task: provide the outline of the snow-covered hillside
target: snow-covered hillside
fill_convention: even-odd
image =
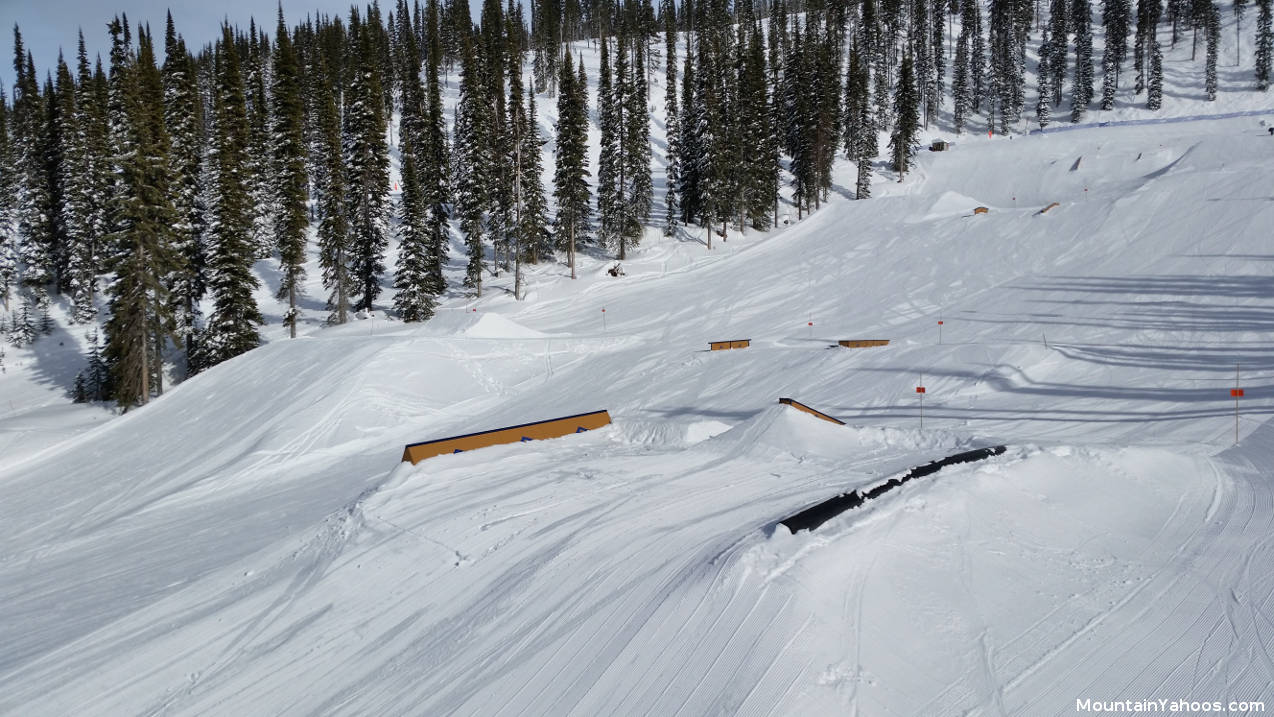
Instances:
[[[506,273],[476,302],[455,291],[424,326],[378,316],[328,328],[316,263],[311,265],[302,338],[284,340],[271,265],[258,263],[267,344],[176,386],[146,407],[120,415],[64,404],[80,337],[65,329],[7,356],[0,391],[0,714],[465,714],[482,715],[733,714],[1074,715],[1078,700],[1162,699],[1221,703],[1231,714],[1258,713],[1240,701],[1274,702],[1274,418],[1272,138],[1259,117],[1134,127],[1097,127],[1098,122],[1146,117],[1124,107],[1082,131],[1011,137],[960,136],[948,153],[925,153],[902,184],[882,173],[869,201],[852,201],[853,166],[840,167],[831,201],[812,215],[769,233],[732,234],[709,252],[697,231],[663,239],[653,229],[617,278],[603,252],[586,255],[576,282],[555,262],[530,268],[526,300],[514,301]],[[561,439],[502,446],[400,464],[403,444],[607,408],[613,426]],[[1008,453],[918,479],[809,533],[790,534],[778,521],[828,496],[883,481],[936,458],[999,442]],[[1204,104],[1178,50],[1168,56],[1171,116],[1272,109],[1269,96],[1238,91]],[[775,403],[789,395],[847,422],[839,427]],[[747,350],[708,352],[708,341],[751,338]],[[884,348],[840,349],[837,339],[890,339]],[[1245,392],[1235,434],[1234,372]],[[541,131],[547,136],[556,111],[541,101]]]

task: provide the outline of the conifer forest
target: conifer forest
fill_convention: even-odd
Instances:
[[[511,271],[518,300],[525,265],[556,262],[574,278],[577,252],[587,249],[624,261],[650,232],[693,233],[711,247],[731,231],[765,230],[818,211],[832,190],[832,163],[843,158],[858,168],[854,198],[869,199],[873,177],[905,182],[922,127],[1012,136],[1113,108],[1129,96],[1152,112],[1166,104],[1162,59],[1165,44],[1189,46],[1209,101],[1226,91],[1268,90],[1274,46],[1270,0],[1255,0],[1255,22],[1244,23],[1249,0],[987,0],[767,0],[731,4],[723,0],[532,0],[530,6],[486,0],[477,19],[463,0],[401,0],[351,8],[345,16],[311,16],[222,26],[216,43],[189,47],[170,16],[162,31],[121,16],[101,19],[110,41],[108,56],[89,57],[83,38],[50,68],[37,68],[17,26],[13,28],[14,87],[0,90],[0,337],[17,346],[33,345],[48,331],[50,300],[63,298],[92,346],[73,390],[77,401],[113,401],[126,410],[162,393],[166,375],[190,376],[260,345],[257,264],[266,261],[277,274],[277,299],[289,307],[281,320],[295,338],[308,252],[317,253],[329,323],[344,323],[360,312],[384,311],[406,323],[428,321],[447,292],[481,296],[486,278]],[[1232,13],[1242,40],[1237,57],[1219,58],[1221,12]],[[1221,62],[1243,69],[1242,85],[1217,80]],[[537,123],[537,105],[557,109],[552,128]],[[580,55],[582,47],[601,53],[596,76]],[[454,111],[443,101],[448,80],[459,85]],[[663,83],[662,106],[652,105],[651,82]],[[652,141],[651,124],[662,123],[667,143]],[[391,156],[398,158],[400,182],[391,181]]]

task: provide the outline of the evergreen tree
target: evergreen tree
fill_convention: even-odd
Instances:
[[[206,271],[207,261],[204,237],[206,222],[202,175],[205,142],[204,133],[203,100],[200,96],[196,66],[184,42],[176,32],[169,13],[166,34],[166,57],[163,69],[165,123],[170,136],[169,173],[172,180],[174,206],[178,216],[175,225],[173,247],[179,258],[177,272],[167,280],[177,320],[177,333],[185,343],[188,373],[198,368],[190,364],[197,351],[195,344],[200,302],[206,292]]]
[[[1217,80],[1217,71],[1218,49],[1220,38],[1220,14],[1215,4],[1209,0],[1207,7],[1206,29],[1207,33],[1207,55],[1205,73],[1205,92],[1209,101],[1216,101],[1218,85]]]
[[[61,117],[65,123],[62,131],[63,151],[62,175],[63,199],[60,209],[67,237],[66,254],[66,282],[71,301],[71,313],[73,321],[85,323],[96,318],[95,296],[98,267],[98,239],[106,228],[100,200],[102,188],[96,180],[100,165],[105,161],[103,145],[93,140],[98,134],[95,126],[100,118],[93,105],[92,80],[82,33],[79,38],[77,69],[78,82],[72,86],[68,69],[64,83]]]
[[[627,257],[627,250],[640,244],[644,224],[649,218],[653,190],[650,165],[649,115],[647,111],[648,92],[645,78],[644,53],[636,49],[636,39],[630,39],[631,63],[617,63],[617,70],[626,65],[626,77],[622,83],[624,89],[622,97],[613,98],[616,103],[622,102],[620,117],[621,125],[621,160],[617,218],[618,259],[622,260]],[[621,45],[620,54],[626,53]]]
[[[24,268],[23,282],[42,296],[55,277],[54,230],[51,219],[53,212],[45,155],[48,144],[45,99],[41,97],[31,53],[24,51],[20,31],[14,26],[14,66],[16,78],[12,114],[15,173],[18,185],[16,200],[20,264]]]
[[[963,133],[968,120],[974,110],[973,82],[971,77],[970,36],[974,24],[972,20],[973,0],[961,0],[962,12],[961,30],[957,40],[952,90],[953,96],[953,123],[957,133]]]
[[[1073,123],[1082,120],[1092,99],[1093,87],[1092,39],[1091,24],[1091,9],[1088,0],[1075,0],[1075,14],[1074,18],[1076,63],[1073,84],[1073,105],[1071,119]]]
[[[1046,83],[1050,93],[1050,103],[1054,106],[1060,105],[1068,64],[1067,50],[1069,33],[1073,30],[1078,33],[1080,18],[1074,18],[1074,24],[1070,15],[1071,6],[1069,0],[1051,0],[1049,7],[1049,22],[1047,28],[1047,34],[1051,41],[1046,54],[1042,43],[1040,53],[1042,72],[1047,68],[1048,78],[1040,77],[1041,87]]]
[[[587,89],[581,61],[579,78],[575,77],[571,57],[568,52],[562,64],[557,107],[558,119],[555,149],[554,195],[557,206],[554,228],[557,247],[566,251],[572,279],[576,278],[575,252],[577,243],[587,235],[590,210],[590,192],[587,180],[587,134],[588,126]]]
[[[600,63],[597,105],[598,121],[601,135],[598,169],[597,209],[598,215],[598,239],[604,245],[614,244],[617,234],[615,214],[619,200],[617,185],[620,169],[620,109],[616,100],[610,60],[610,40],[604,37],[600,41]]]
[[[1272,25],[1271,0],[1257,0],[1258,13],[1256,37],[1255,70],[1256,86],[1258,90],[1265,91],[1269,88],[1271,80],[1271,66],[1274,59],[1274,31]]]
[[[547,206],[542,177],[543,169],[541,157],[545,141],[540,137],[536,115],[535,92],[528,92],[523,128],[518,134],[520,145],[518,161],[518,191],[519,207],[518,224],[524,260],[537,264],[542,257],[550,256],[553,249],[552,237],[548,229]]]
[[[421,158],[419,171],[421,186],[426,212],[426,226],[431,254],[428,267],[432,287],[439,296],[445,291],[445,280],[442,271],[449,245],[450,198],[448,169],[449,155],[438,74],[442,61],[442,43],[440,39],[439,16],[437,0],[428,0],[426,23],[428,27],[428,53],[426,59],[426,112],[423,130],[423,146],[419,154]]]
[[[1163,79],[1162,66],[1162,54],[1161,47],[1152,29],[1149,47],[1149,66],[1147,90],[1147,108],[1151,110],[1157,110],[1161,108]]]
[[[1129,0],[1103,0],[1103,24],[1105,28],[1106,44],[1102,62],[1103,78],[1103,86],[1101,106],[1103,110],[1113,109],[1122,64],[1125,58],[1131,10]]]
[[[874,156],[873,146],[875,142],[876,128],[871,124],[870,89],[870,72],[857,39],[851,47],[849,67],[846,80],[845,121],[845,135],[844,140],[846,157],[856,162],[857,175],[855,194],[855,199],[864,199],[870,196],[871,161]],[[957,60],[957,79],[960,65]]]
[[[433,316],[439,291],[433,283],[433,275],[430,269],[433,253],[426,223],[427,210],[416,172],[415,148],[411,146],[411,136],[407,135],[403,142],[404,153],[402,166],[399,233],[400,245],[397,269],[394,280],[396,291],[393,305],[405,322],[425,321]]]
[[[460,98],[455,125],[455,156],[457,183],[455,201],[457,214],[469,257],[464,286],[473,289],[476,296],[481,296],[484,255],[484,209],[486,205],[489,170],[491,165],[487,132],[492,123],[486,120],[491,108],[485,95],[486,88],[481,78],[478,60],[466,44],[462,51]]]
[[[167,289],[163,281],[178,261],[171,244],[176,212],[169,196],[168,153],[169,144],[163,121],[161,76],[156,65],[150,33],[139,29],[139,52],[122,72],[129,79],[122,88],[126,139],[122,147],[116,147],[117,189],[112,210],[114,231],[110,236],[110,255],[106,266],[115,276],[107,292],[110,298],[110,316],[105,326],[107,337],[104,355],[110,370],[115,400],[124,410],[148,401],[152,393],[162,390],[159,379],[162,375],[162,344],[175,330]],[[112,35],[118,35],[119,22],[112,22]]]
[[[208,367],[255,348],[261,340],[255,326],[263,322],[253,294],[259,283],[251,271],[255,250],[252,241],[252,211],[249,205],[251,176],[245,176],[250,131],[238,52],[229,26],[223,26],[221,40],[216,49],[216,67],[215,128],[210,159],[213,183],[208,248],[208,286],[214,305],[201,343],[197,366]]]
[[[694,47],[688,44],[681,77],[682,81],[681,97],[683,104],[679,127],[680,180],[678,187],[678,204],[683,224],[695,222],[701,211],[700,175],[704,162],[703,133],[706,120],[703,103],[703,92],[695,72]]]
[[[371,311],[381,291],[380,278],[385,269],[384,255],[388,242],[388,148],[386,143],[383,95],[380,69],[377,63],[377,40],[372,21],[360,24],[355,13],[351,18],[352,64],[354,79],[345,94],[344,131],[344,154],[346,178],[346,208],[348,213],[350,237],[350,268],[354,282],[352,309]]]
[[[328,323],[343,324],[347,322],[354,282],[349,267],[349,226],[345,200],[346,190],[342,146],[341,124],[336,82],[323,81],[318,84],[318,93],[316,97],[319,164],[322,170],[317,179],[320,218],[317,233],[323,284],[329,295],[327,307],[330,312]],[[321,75],[331,74],[326,61],[320,57],[318,68]]]
[[[268,258],[275,250],[275,219],[278,209],[275,201],[277,193],[274,187],[270,120],[267,93],[267,59],[270,53],[268,43],[263,33],[258,31],[254,21],[250,18],[246,53],[241,56],[249,131],[247,160],[248,186],[250,201],[249,209],[252,220],[252,240],[256,259]]]
[[[14,154],[9,135],[9,109],[4,89],[0,86],[0,307],[7,311],[10,305],[11,289],[18,279],[17,235],[15,228],[14,207],[13,197],[16,189],[16,172],[13,165]]]
[[[1042,30],[1041,44],[1039,54],[1039,64],[1037,73],[1038,89],[1038,98],[1036,108],[1037,120],[1041,128],[1047,127],[1051,120],[1052,92],[1050,81],[1049,63],[1053,55],[1048,26],[1045,26]]]
[[[297,296],[304,278],[306,235],[308,227],[308,182],[305,163],[304,113],[301,70],[280,7],[274,52],[274,70],[272,91],[273,109],[273,135],[276,198],[274,202],[276,209],[273,244],[279,249],[281,282],[276,298],[288,300],[288,309],[284,317],[291,338],[296,338]]]
[[[891,136],[890,146],[893,150],[893,164],[901,182],[909,166],[919,127],[919,113],[913,66],[910,55],[905,55],[902,63],[894,96],[894,112],[898,119]]]
[[[677,189],[680,179],[680,123],[677,90],[677,53],[676,12],[673,0],[662,0],[661,9],[661,16],[664,21],[666,85],[665,92],[665,133],[666,137],[665,162],[665,205],[664,236],[671,236],[675,234],[679,213],[677,198]]]

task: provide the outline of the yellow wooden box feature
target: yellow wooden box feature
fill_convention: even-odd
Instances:
[[[1053,202],[1039,211],[1040,214],[1044,214],[1050,211],[1050,210],[1059,206],[1059,202]]]
[[[710,350],[715,351],[719,350],[740,349],[750,347],[750,339],[736,340],[710,342]]]
[[[414,465],[424,459],[444,454],[451,454],[496,445],[554,438],[604,427],[611,421],[607,410],[598,411],[469,434],[406,445],[402,460],[409,461]]]
[[[874,340],[839,340],[838,345],[849,348],[865,348],[870,347],[885,346],[889,344],[890,340],[886,339],[878,339]]]
[[[790,398],[779,398],[779,403],[813,415],[818,418],[840,425],[845,425],[844,422],[828,415]]]
[[[985,214],[989,213],[989,208],[983,206],[979,206],[974,209],[974,214]]]

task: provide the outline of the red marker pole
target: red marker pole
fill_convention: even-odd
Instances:
[[[603,324],[604,333],[606,330],[606,318],[605,314],[606,310],[607,309],[603,308],[601,310],[602,314]]]
[[[941,319],[937,322],[938,326],[938,342],[940,346],[942,343],[942,327],[944,323]]]
[[[809,328],[809,338],[813,339],[812,338],[812,327],[813,325],[812,320],[807,322],[807,324]]]
[[[1239,388],[1239,364],[1236,364],[1236,387],[1230,391],[1231,395],[1235,400],[1235,445],[1239,444],[1239,399],[1244,396],[1243,388]]]
[[[923,384],[923,373],[920,376],[920,385],[917,386],[915,390],[920,397],[920,430],[923,430],[923,401],[926,390],[925,386]]]

